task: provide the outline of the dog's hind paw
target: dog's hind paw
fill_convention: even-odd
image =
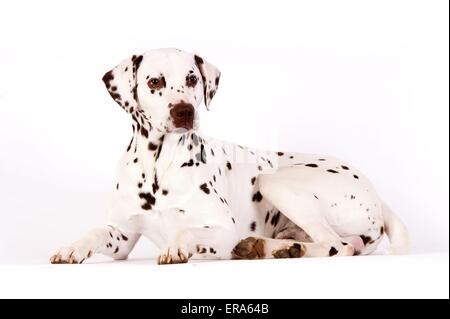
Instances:
[[[232,252],[232,259],[262,259],[265,257],[265,253],[264,249],[265,247],[265,243],[264,239],[261,239],[253,237],[249,237],[240,241],[234,248]]]

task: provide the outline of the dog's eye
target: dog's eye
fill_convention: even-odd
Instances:
[[[186,77],[186,85],[189,87],[194,87],[197,83],[198,79],[196,75],[191,74]]]
[[[164,85],[165,83],[164,78],[150,78],[147,83],[149,87],[149,88],[154,89],[161,89]]]

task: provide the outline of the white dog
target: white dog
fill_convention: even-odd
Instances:
[[[133,136],[119,164],[118,172],[108,226],[93,230],[80,240],[56,252],[51,259],[51,263],[80,263],[97,252],[119,259],[126,258],[142,234],[160,247],[159,264],[187,262],[189,258],[225,259],[292,258],[315,256],[347,256],[372,253],[386,232],[390,236],[392,252],[405,253],[409,248],[408,234],[403,224],[377,195],[369,181],[352,166],[332,157],[309,154],[261,151],[203,137],[198,130],[197,108],[203,99],[207,109],[218,88],[220,73],[217,68],[199,56],[174,49],[161,49],[148,52],[125,60],[105,75],[103,80],[111,96],[132,118]]]

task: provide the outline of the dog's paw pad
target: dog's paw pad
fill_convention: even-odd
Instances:
[[[259,259],[264,258],[265,254],[264,249],[265,243],[263,239],[259,239],[254,237],[249,237],[240,241],[234,248],[232,252],[232,259]]]
[[[273,252],[272,254],[274,258],[300,258],[304,256],[306,251],[304,246],[298,243],[296,243],[291,246],[285,249],[280,249]]]

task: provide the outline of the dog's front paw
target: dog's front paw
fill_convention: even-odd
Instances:
[[[174,247],[170,247],[168,248],[163,250],[161,254],[157,259],[157,263],[160,265],[166,264],[170,264],[187,263],[190,256],[189,252],[187,250],[180,248]]]
[[[52,264],[80,264],[84,262],[84,260],[92,256],[94,252],[90,248],[86,247],[80,247],[71,246],[62,248],[49,259]]]

